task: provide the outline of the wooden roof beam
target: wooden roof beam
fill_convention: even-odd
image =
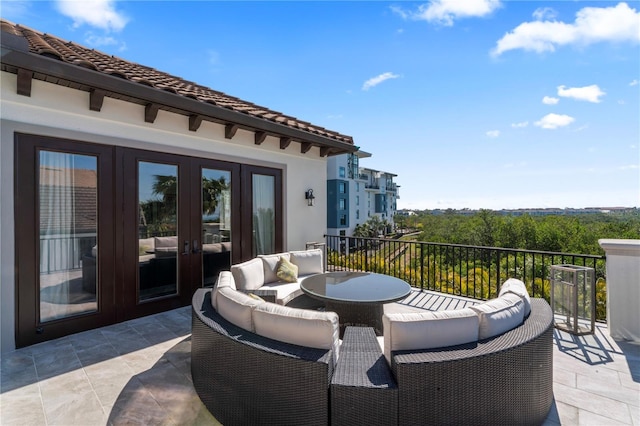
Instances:
[[[101,111],[106,93],[104,90],[96,89],[90,89],[90,104],[89,106],[91,111]]]
[[[292,140],[290,137],[280,137],[280,149],[284,150],[285,149],[289,146]]]
[[[195,114],[189,116],[189,130],[194,132],[198,130],[203,120],[203,116]]]
[[[325,157],[328,156],[331,151],[331,148],[325,146],[320,148],[320,155],[321,157]]]
[[[267,133],[263,131],[256,131],[254,137],[254,141],[256,145],[261,145],[265,140],[267,136]]]
[[[229,123],[230,124],[226,124],[225,129],[225,138],[228,139],[232,139],[235,135],[239,127],[238,125]]]
[[[304,154],[308,152],[311,149],[312,145],[311,143],[307,142],[302,142],[301,145],[301,153]]]
[[[31,96],[31,92],[33,73],[30,71],[25,69],[19,68],[17,75],[17,94],[29,97]]]
[[[150,123],[154,123],[158,113],[159,109],[159,104],[149,103],[145,106],[145,122]]]

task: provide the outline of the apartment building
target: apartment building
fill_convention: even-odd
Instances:
[[[327,231],[329,235],[338,235],[351,236],[357,226],[365,223],[370,217],[377,216],[383,221],[388,222],[390,226],[387,232],[391,232],[394,228],[393,218],[397,210],[397,199],[399,199],[398,186],[394,181],[396,174],[364,167],[360,167],[360,159],[372,157],[370,153],[360,150],[356,152],[334,156],[327,159]]]

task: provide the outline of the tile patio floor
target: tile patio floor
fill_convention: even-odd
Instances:
[[[3,354],[1,360],[0,425],[65,425],[214,425],[219,424],[207,411],[194,391],[190,375],[190,306],[66,337]],[[576,337],[554,329],[554,403],[545,425],[640,425],[640,345],[612,341],[605,325],[599,324],[594,335]],[[437,293],[415,292],[400,304],[440,309],[469,302],[461,298],[445,297]]]

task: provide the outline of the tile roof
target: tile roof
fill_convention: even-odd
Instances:
[[[166,73],[88,48],[23,26],[12,23],[3,19],[0,23],[1,31],[23,38],[28,42],[28,49],[30,53],[57,60],[73,65],[99,72],[103,74],[117,77],[162,91],[166,91],[180,96],[227,109],[259,119],[265,120],[335,141],[341,144],[353,145],[353,138],[348,136],[246,101]],[[4,63],[2,68],[6,72],[7,68]],[[357,150],[352,148],[347,151]]]

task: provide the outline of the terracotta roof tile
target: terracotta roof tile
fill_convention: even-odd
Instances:
[[[353,145],[352,137],[308,123],[261,106],[256,105],[166,73],[91,49],[86,48],[73,42],[69,42],[48,34],[44,34],[23,26],[1,20],[1,30],[24,38],[28,41],[30,53],[51,57],[81,67],[87,68],[161,90],[169,91],[176,94],[227,108],[245,114],[279,123],[297,129],[306,131],[341,142]]]

